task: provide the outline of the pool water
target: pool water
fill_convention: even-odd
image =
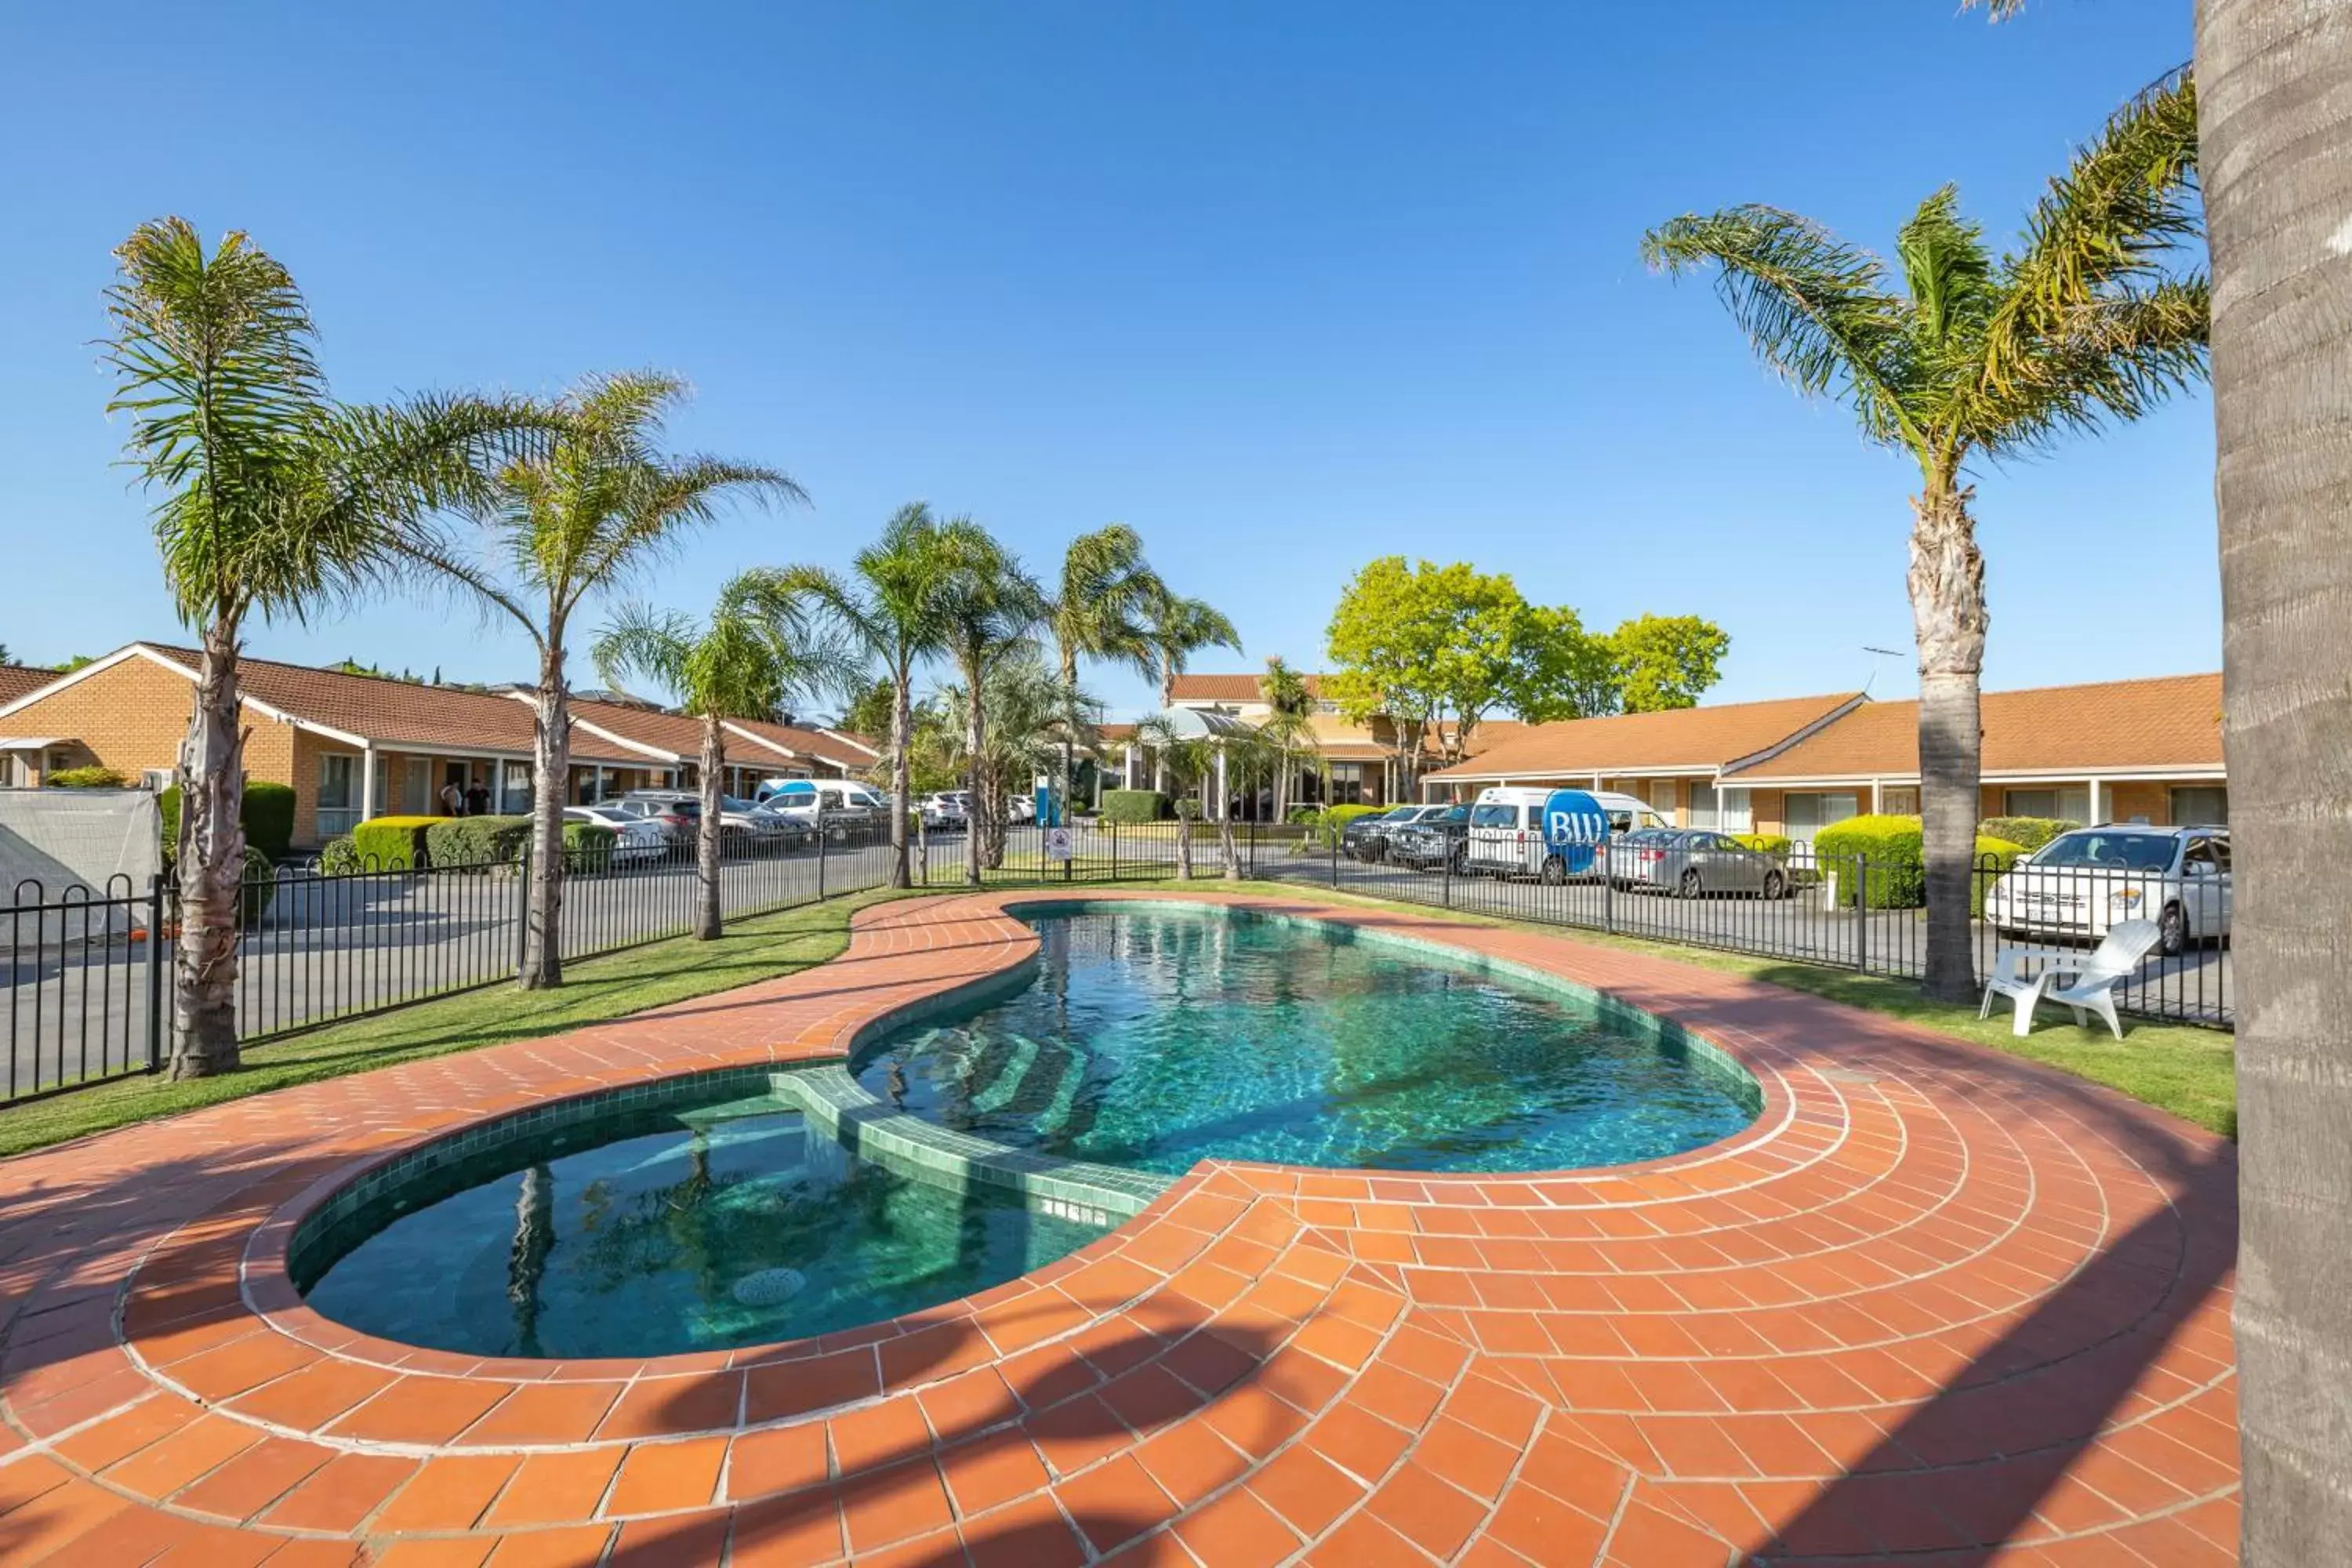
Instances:
[[[1045,1265],[1102,1234],[1099,1228],[1028,1208],[1016,1196],[985,1188],[961,1193],[857,1160],[777,1100],[764,1098],[615,1113],[555,1140],[542,1136],[393,1191],[347,1220],[309,1258],[309,1305],[347,1326],[410,1343],[485,1355],[575,1359],[661,1354],[763,1343],[861,1325],[971,1294]]]
[[[1658,1158],[1711,1142],[1749,1124],[1761,1103],[1752,1079],[1712,1053],[1687,1049],[1603,1010],[1593,998],[1460,965],[1334,922],[1260,919],[1226,912],[1121,904],[1033,916],[1042,947],[1035,978],[1018,993],[933,1016],[879,1038],[856,1062],[859,1084],[893,1105],[944,1126],[1018,1148],[1154,1173],[1181,1173],[1203,1157],[1411,1171],[1545,1171]]]

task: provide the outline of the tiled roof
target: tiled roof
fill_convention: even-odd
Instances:
[[[1983,693],[1981,700],[1982,770],[1986,774],[2055,773],[2069,769],[2103,771],[2135,768],[2218,767],[2221,764],[2221,676],[2207,674]],[[1738,772],[1742,779],[1908,777],[1917,774],[1917,702],[1902,700],[1870,703],[1776,757]]]
[[[61,672],[55,669],[21,666],[0,666],[0,703],[13,701],[58,679]]]
[[[1473,744],[1480,748],[1470,761],[1424,776],[1434,780],[1560,776],[1655,769],[1712,770],[1780,743],[1856,700],[1856,693],[1825,695],[1525,725],[1483,747],[1485,727],[1473,732]]]
[[[690,762],[699,757],[702,726],[698,719],[665,710],[575,699],[571,706],[577,721]],[[798,726],[733,719],[730,722],[738,731],[748,731],[802,758],[858,770],[870,765],[873,760],[835,736]],[[728,737],[727,750],[730,764],[751,766],[782,759],[737,733]]]
[[[1235,674],[1185,674],[1177,676],[1171,685],[1171,697],[1174,701],[1263,702],[1260,682],[1264,677],[1258,673]],[[1321,675],[1306,673],[1300,677],[1308,696],[1320,698]]]
[[[752,721],[733,721],[740,727],[783,747],[801,756],[812,758],[851,771],[862,771],[873,766],[877,759],[831,735],[803,727]]]
[[[245,656],[237,661],[241,693],[299,720],[391,747],[446,748],[529,756],[533,749],[533,710],[511,697],[282,663]],[[570,750],[576,760],[643,766],[649,761],[643,754],[615,746],[575,729]],[[194,676],[201,664],[197,651],[151,643],[140,645]]]

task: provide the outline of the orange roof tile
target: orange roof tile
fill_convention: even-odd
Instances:
[[[1172,700],[1255,703],[1263,701],[1260,673],[1190,674],[1177,675],[1171,686]],[[1320,698],[1321,675],[1304,674],[1300,678],[1308,696]]]
[[[1567,776],[1656,769],[1711,771],[1780,743],[1859,699],[1856,693],[1835,694],[1524,725],[1485,744],[1486,725],[1473,731],[1474,755],[1469,761],[1423,776],[1432,780]]]
[[[1981,700],[1982,771],[1987,775],[2129,769],[2210,768],[2221,765],[2221,676],[2204,674],[1983,693]],[[1742,780],[1915,777],[1917,772],[1917,704],[1914,700],[1870,703],[1785,752],[1738,773]]]
[[[61,672],[57,669],[21,666],[0,666],[0,703],[14,701],[27,695],[58,678]]]

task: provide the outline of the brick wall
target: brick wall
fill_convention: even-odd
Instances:
[[[174,768],[193,709],[194,687],[191,679],[142,657],[134,657],[91,675],[12,714],[8,724],[15,734],[68,736],[68,766],[102,765],[136,780],[144,771]],[[300,785],[293,774],[295,732],[291,727],[247,709],[244,718],[246,773],[249,779]]]

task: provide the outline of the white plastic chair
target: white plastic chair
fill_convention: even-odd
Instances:
[[[2054,957],[2046,952],[2004,949],[1998,954],[1994,974],[1987,980],[1979,1017],[1987,1017],[1996,994],[2015,999],[2014,1036],[2029,1035],[2036,1008],[2044,1001],[2070,1007],[2078,1026],[2087,1026],[2087,1013],[2096,1012],[2118,1039],[2124,1037],[2115,1005],[2115,993],[2160,940],[2160,928],[2152,921],[2135,920],[2114,925],[2097,949],[2078,962]],[[2030,955],[2046,961],[2040,972],[2029,977],[2020,974],[2020,963]],[[2057,982],[2069,975],[2073,983],[2062,985]]]

